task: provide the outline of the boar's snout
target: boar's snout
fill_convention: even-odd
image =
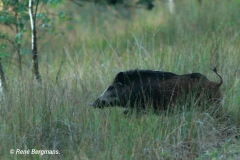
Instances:
[[[105,101],[103,101],[99,99],[98,98],[95,102],[91,103],[90,102],[90,106],[94,107],[95,108],[104,108],[107,104],[107,102]]]

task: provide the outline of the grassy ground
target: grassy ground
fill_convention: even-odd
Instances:
[[[110,8],[105,9],[101,6],[91,14],[85,14],[92,10],[92,4],[79,11],[79,15],[75,15],[76,21],[71,29],[65,31],[65,35],[60,38],[46,38],[46,42],[41,41],[41,46],[46,46],[41,49],[40,60],[40,69],[43,79],[43,84],[39,85],[33,80],[28,67],[24,68],[23,77],[18,76],[16,67],[5,63],[5,71],[7,76],[9,93],[0,102],[0,159],[89,159],[93,160],[120,159],[230,159],[240,159],[240,152],[239,129],[240,119],[239,115],[240,109],[240,40],[239,36],[240,16],[239,8],[240,4],[234,1],[205,1],[200,9],[194,2],[185,0],[176,4],[176,15],[171,15],[164,11],[162,3],[151,12],[131,9],[117,12]],[[138,118],[134,116],[126,117],[122,115],[122,109],[118,108],[93,109],[89,106],[110,83],[115,75],[120,71],[137,68],[142,69],[151,69],[169,71],[179,74],[195,72],[199,72],[207,76],[210,80],[219,81],[218,77],[208,69],[215,65],[225,81],[222,87],[225,102],[224,106],[225,112],[230,118],[223,119],[224,115],[217,119],[213,117],[206,111],[199,112],[195,108],[175,114],[165,114],[159,115],[147,114]],[[61,153],[57,155],[46,155],[32,154],[26,155],[10,154],[10,149],[33,150],[57,150]],[[29,55],[24,55],[25,64],[30,63]],[[47,41],[51,45],[44,45]]]

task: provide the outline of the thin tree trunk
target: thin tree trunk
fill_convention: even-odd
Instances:
[[[199,7],[200,6],[202,6],[202,0],[198,0]]]
[[[7,92],[7,88],[5,76],[2,65],[1,58],[0,59],[0,80],[1,86],[0,87],[2,88],[0,88],[3,95]]]
[[[18,41],[17,44],[17,49],[16,47],[18,56],[19,68],[20,74],[22,77],[22,71],[21,56],[21,52],[20,51],[21,45]],[[19,13],[17,9],[15,11],[15,20],[18,21],[19,19],[18,13]],[[15,22],[16,33],[19,34],[19,26],[18,25],[20,24],[16,23]],[[19,1],[17,0],[15,1],[16,5],[19,5]]]
[[[32,52],[33,68],[33,72],[35,76],[37,81],[40,83],[41,83],[41,78],[39,70],[38,57],[37,40],[37,39],[36,22],[35,24],[36,20],[36,16],[38,4],[39,0],[37,0],[36,10],[33,16],[33,0],[29,0],[29,12],[31,28],[32,34],[31,32],[32,36]]]
[[[173,14],[175,13],[175,5],[173,0],[169,0],[168,3],[170,13]]]

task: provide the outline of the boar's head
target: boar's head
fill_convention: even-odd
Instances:
[[[89,104],[95,108],[102,108],[112,106],[121,106],[125,107],[127,99],[127,94],[128,96],[130,91],[129,88],[129,83],[127,75],[122,72],[121,72],[117,74],[114,80],[110,86],[109,85],[105,91],[93,102],[94,103]]]

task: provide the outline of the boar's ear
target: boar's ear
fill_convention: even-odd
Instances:
[[[119,72],[116,76],[114,80],[116,82],[120,82],[120,83],[124,82],[124,73],[123,72]]]

